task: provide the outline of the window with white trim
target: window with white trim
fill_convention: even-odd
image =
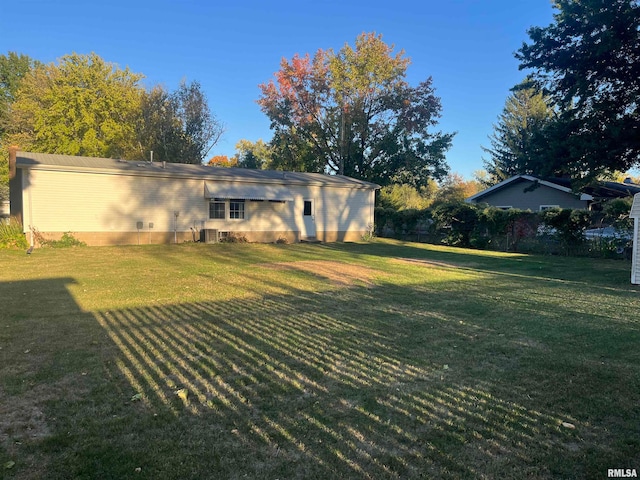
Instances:
[[[226,202],[222,199],[215,198],[217,199],[210,201],[209,210],[209,219],[226,219]]]
[[[539,207],[539,211],[542,211],[555,208],[560,208],[560,206],[558,205],[540,205]]]
[[[229,219],[245,219],[245,199],[232,199],[229,203]]]

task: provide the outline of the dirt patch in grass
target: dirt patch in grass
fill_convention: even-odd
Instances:
[[[472,262],[456,263],[441,261],[427,260],[423,259],[405,258],[395,258],[393,261],[405,264],[415,265],[419,265],[427,267],[433,267],[451,269],[458,269],[462,268],[471,269],[481,266],[479,263]]]
[[[80,398],[86,392],[77,375],[70,375],[53,384],[41,384],[16,395],[11,395],[0,388],[0,442],[6,446],[16,442],[22,442],[44,438],[50,434],[46,416],[43,411],[45,403],[51,400],[63,398],[72,400]]]
[[[300,271],[312,274],[326,279],[336,286],[348,286],[361,285],[372,286],[374,278],[379,276],[383,273],[374,269],[357,265],[332,261],[299,261],[297,262],[284,262],[261,264],[258,266],[269,269],[288,271]]]
[[[34,392],[29,395],[23,395],[9,396],[0,389],[0,443],[4,444],[6,447],[10,447],[12,443],[18,443],[34,439],[43,438],[49,434],[49,430],[44,413],[38,404],[40,399],[36,393]]]

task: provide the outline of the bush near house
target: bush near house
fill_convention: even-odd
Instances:
[[[375,209],[376,235],[391,238],[489,250],[527,253],[558,254],[574,256],[616,257],[631,251],[625,239],[598,238],[590,239],[585,236],[585,230],[611,226],[623,232],[629,229],[631,224],[628,216],[631,205],[627,200],[616,199],[607,203],[601,211],[591,211],[553,208],[540,212],[525,211],[514,209],[505,210],[486,205],[461,202],[444,202],[423,210],[409,209],[401,210],[379,207]]]
[[[8,223],[0,223],[0,249],[23,249],[29,247],[25,236],[23,232],[21,223],[12,218]]]

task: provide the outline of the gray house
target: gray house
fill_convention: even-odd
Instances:
[[[577,209],[588,209],[594,199],[592,195],[584,193],[574,193],[570,187],[528,175],[518,175],[505,180],[466,199],[467,203],[485,203],[499,208],[508,209],[512,208],[524,210],[539,211],[555,207]]]

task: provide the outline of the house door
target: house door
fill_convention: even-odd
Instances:
[[[303,218],[303,225],[302,238],[315,238],[316,234],[315,213],[315,208],[314,201],[310,199],[304,199]]]

